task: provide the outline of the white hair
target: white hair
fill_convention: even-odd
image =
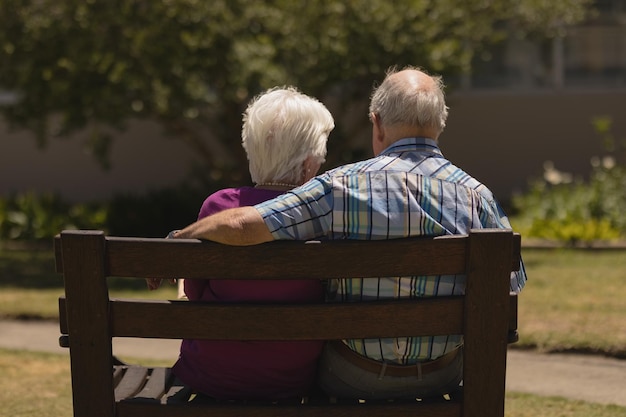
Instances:
[[[326,145],[329,133],[334,127],[334,121],[328,109],[319,101],[300,92],[294,86],[269,89],[252,99],[243,115],[242,144],[247,154],[251,178],[254,183],[282,182],[292,184],[301,184],[303,177],[303,162],[309,157],[317,158],[317,162],[323,163],[326,155]]]
[[[431,76],[421,69],[416,67],[406,67],[402,70],[417,70],[431,77],[433,85],[425,85],[415,84],[408,88],[406,83],[391,79],[390,76],[398,72],[395,68],[391,68],[382,84],[374,90],[371,98],[369,111],[380,116],[381,122],[385,125],[405,125],[436,129],[440,134],[445,127],[448,114],[448,108],[445,103],[444,86],[441,76]]]

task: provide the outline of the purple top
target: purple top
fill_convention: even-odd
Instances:
[[[324,341],[263,342],[253,341],[209,341],[184,339],[181,345],[180,357],[172,369],[175,375],[187,385],[207,395],[220,399],[277,399],[305,395],[314,382],[317,361]],[[186,296],[192,301],[221,302],[314,302],[323,300],[323,288],[319,280],[276,281],[268,280],[190,280],[184,280]],[[247,187],[220,190],[209,196],[205,201],[199,213],[199,219],[229,208],[254,205],[281,195],[279,191]]]

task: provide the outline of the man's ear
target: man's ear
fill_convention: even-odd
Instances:
[[[382,143],[384,139],[384,130],[381,124],[381,120],[379,115],[375,113],[372,113],[371,116],[372,125],[373,133],[373,139],[378,141]]]
[[[372,147],[375,155],[378,155],[385,147],[385,131],[382,125],[381,120],[379,115],[375,113],[371,113],[370,117],[372,124]]]

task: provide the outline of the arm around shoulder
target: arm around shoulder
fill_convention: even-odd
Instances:
[[[258,244],[274,240],[262,217],[254,207],[241,207],[226,210],[204,218],[186,227],[175,234],[175,238],[185,238],[209,240],[220,243],[238,246],[244,246]]]

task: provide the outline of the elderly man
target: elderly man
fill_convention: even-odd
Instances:
[[[413,66],[400,71],[390,70],[382,84],[373,92],[370,105],[374,158],[338,167],[314,178],[280,197],[255,206],[228,210],[201,220],[174,234],[175,238],[200,238],[233,245],[252,245],[279,239],[304,240],[323,237],[330,239],[388,239],[426,235],[466,234],[471,228],[510,228],[509,221],[488,188],[443,157],[437,141],[445,126],[448,112],[444,97],[442,80]],[[324,390],[334,396],[364,399],[425,397],[454,391],[462,379],[462,337],[455,335],[388,339],[347,340],[327,343],[319,368],[319,383]],[[366,279],[342,279],[332,285],[334,300],[344,302],[457,294],[464,291],[464,276],[431,276],[427,277],[386,277]],[[526,277],[523,266],[511,276],[511,291],[519,292],[525,284]]]

